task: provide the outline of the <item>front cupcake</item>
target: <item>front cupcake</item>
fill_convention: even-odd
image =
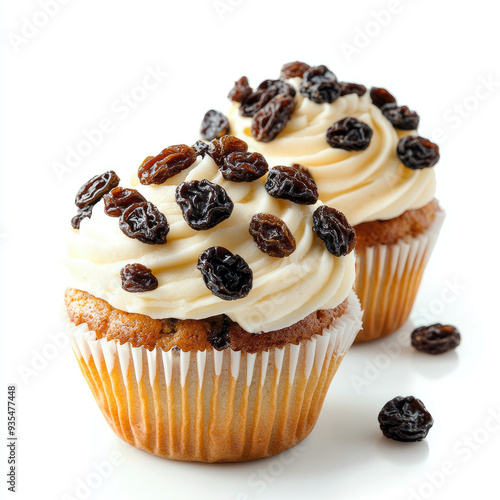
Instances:
[[[248,152],[245,142],[226,135],[210,144],[180,145],[164,149],[158,156],[146,158],[129,187],[122,187],[113,171],[91,179],[76,195],[77,212],[70,237],[68,264],[74,283],[66,292],[69,332],[77,359],[96,400],[112,429],[128,443],[154,454],[172,459],[209,462],[249,460],[273,455],[300,442],[313,429],[332,378],[360,328],[361,308],[352,289],[355,275],[354,232],[341,212],[319,203],[315,181],[297,168],[270,169],[262,154]]]
[[[251,89],[245,76],[238,80],[228,96],[234,103],[228,115],[226,130],[248,142],[251,148],[263,153],[272,163],[286,165],[298,164],[306,167],[318,185],[321,201],[342,211],[356,230],[357,274],[355,288],[364,310],[363,328],[356,340],[370,340],[393,332],[405,322],[411,310],[425,266],[435,244],[444,216],[435,198],[436,179],[433,167],[439,159],[439,149],[435,144],[417,135],[418,115],[407,107],[398,105],[395,98],[383,88],[373,88],[369,91],[362,85],[339,81],[326,66],[309,67],[306,63],[294,62],[283,66],[279,80],[266,80],[255,89]],[[211,128],[206,130],[208,134],[214,131],[214,119]]]

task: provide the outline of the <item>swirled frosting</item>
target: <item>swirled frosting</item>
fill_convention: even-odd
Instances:
[[[407,134],[417,135],[415,131],[398,131],[372,102],[368,91],[361,97],[353,93],[342,97],[331,103],[316,104],[298,92],[301,78],[286,80],[297,89],[295,111],[285,128],[273,141],[266,143],[255,141],[250,132],[251,118],[241,116],[238,111],[239,105],[234,104],[228,115],[231,133],[246,141],[251,149],[263,153],[272,166],[297,163],[308,167],[318,185],[321,201],[345,213],[352,225],[375,220],[385,220],[397,217],[407,210],[421,208],[431,201],[435,194],[435,169],[410,170],[400,162],[396,152],[398,141]],[[369,125],[374,132],[367,150],[358,152],[332,148],[326,141],[326,130],[336,122],[347,117],[353,117]]]
[[[353,252],[345,257],[335,257],[327,251],[323,243],[312,230],[312,214],[317,205],[305,206],[269,197],[261,180],[248,183],[236,183],[225,180],[208,154],[203,160],[199,158],[193,166],[161,185],[141,186],[135,177],[131,183],[167,217],[170,227],[166,245],[149,245],[128,237],[119,229],[118,219],[105,214],[102,200],[94,207],[92,218],[82,220],[79,230],[73,230],[69,239],[67,265],[74,280],[72,286],[105,300],[114,307],[128,312],[146,314],[153,318],[201,319],[224,313],[249,332],[266,332],[290,326],[316,310],[334,308],[345,300],[353,286],[355,258]],[[207,179],[224,187],[235,205],[231,217],[210,230],[196,231],[187,225],[175,200],[175,187],[183,181]],[[200,253],[211,246],[222,246],[244,258],[253,272],[253,288],[245,298],[229,301],[222,300],[208,290],[196,265]],[[249,223],[253,215],[260,212],[266,212],[282,218],[293,233],[297,243],[296,249],[288,258],[274,258],[264,253],[257,247],[249,233]],[[121,288],[120,269],[128,263],[140,263],[150,268],[159,281],[159,288],[149,292],[129,293]]]

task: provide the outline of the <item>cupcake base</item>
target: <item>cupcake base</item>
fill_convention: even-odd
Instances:
[[[402,326],[408,318],[414,303],[424,270],[429,259],[436,242],[445,217],[445,211],[439,210],[435,215],[434,221],[430,227],[421,234],[413,237],[402,238],[394,244],[388,245],[379,244],[356,249],[356,278],[354,288],[360,300],[363,310],[363,327],[356,337],[355,342],[360,342],[372,340],[388,335]]]
[[[334,320],[331,326],[309,340],[253,354],[227,349],[223,351],[211,350],[191,352],[154,350],[122,344],[115,340],[100,339],[84,324],[76,326],[70,322],[67,329],[80,367],[104,416],[116,434],[131,445],[159,456],[179,460],[209,462],[235,462],[267,457],[288,449],[304,439],[314,427],[332,378],[361,326],[361,310],[356,294],[350,293],[348,311]]]

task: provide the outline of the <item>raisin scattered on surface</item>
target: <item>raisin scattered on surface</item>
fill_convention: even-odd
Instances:
[[[104,205],[104,210],[107,215],[114,217],[119,217],[130,205],[148,201],[137,190],[126,188],[117,187],[113,189],[103,197]]]
[[[249,232],[252,236],[255,242],[261,251],[273,257],[281,258],[289,256],[295,251],[296,247],[295,238],[286,224],[282,219],[271,214],[265,213],[258,213],[252,217],[249,227]]]
[[[396,104],[396,99],[387,89],[383,88],[375,87],[370,88],[370,96],[374,105],[379,108],[381,108],[385,105],[390,104]]]
[[[108,171],[103,174],[99,175],[93,177],[80,188],[76,196],[75,201],[76,206],[80,209],[90,205],[94,205],[107,193],[118,185],[120,180],[114,171]]]
[[[89,205],[85,207],[77,210],[77,214],[71,219],[71,224],[74,229],[79,229],[80,227],[81,221],[85,218],[91,218],[93,206],[95,205]]]
[[[151,291],[158,287],[158,281],[150,269],[143,265],[138,263],[128,264],[123,267],[120,272],[122,283],[122,287],[125,291],[133,293]]]
[[[273,98],[281,94],[287,94],[294,97],[296,93],[295,89],[290,85],[282,80],[265,80],[258,86],[256,90],[247,96],[242,102],[239,111],[242,116],[251,117],[266,105]]]
[[[226,191],[220,186],[205,179],[200,181],[195,180],[181,183],[176,190],[176,200],[182,211],[184,219],[189,226],[197,231],[210,229],[230,217],[234,206]]]
[[[247,77],[243,76],[237,81],[235,83],[233,87],[230,91],[228,95],[229,99],[235,102],[241,103],[252,93],[252,89],[249,84]]]
[[[311,67],[311,68],[305,72],[300,88],[300,93],[304,95],[313,102],[320,104],[325,102],[330,103],[334,102],[340,96],[341,88],[334,73],[325,66],[323,65]]]
[[[373,132],[370,126],[352,117],[347,117],[333,124],[326,132],[326,142],[333,148],[343,149],[349,151],[360,151],[364,150],[369,146]]]
[[[192,147],[195,152],[197,156],[202,156],[200,157],[204,158],[209,146],[204,142],[200,140],[198,140]]]
[[[264,157],[260,153],[242,152],[235,152],[226,156],[224,160],[224,164],[220,167],[220,171],[225,179],[234,182],[251,182],[261,177],[267,173],[268,169],[268,164]]]
[[[291,117],[296,105],[294,98],[288,94],[280,94],[270,101],[252,117],[251,134],[258,141],[267,143],[275,139],[278,134],[284,129]]]
[[[209,335],[208,339],[213,348],[219,350],[223,350],[230,347],[230,339],[228,329],[230,323],[229,319],[226,315],[222,315],[222,324],[220,330],[213,334]]]
[[[399,441],[408,442],[419,441],[425,438],[434,422],[432,416],[427,410],[422,402],[412,396],[404,397],[398,396],[387,403],[380,412],[378,418],[382,432],[387,437]]]
[[[361,97],[365,94],[367,89],[364,85],[350,82],[341,82],[339,83],[340,87],[340,95],[343,96],[350,94],[355,94]]]
[[[220,168],[224,163],[225,157],[234,152],[245,152],[249,149],[247,143],[240,139],[234,136],[224,136],[219,139],[213,140],[209,145],[207,153],[211,157]]]
[[[166,238],[170,228],[166,218],[157,208],[156,206],[149,202],[144,202],[131,205],[120,215],[119,226],[123,233],[130,238],[134,238],[144,243],[151,244],[162,244],[166,243]]]
[[[229,133],[229,124],[228,120],[226,116],[220,112],[212,109],[207,112],[204,116],[202,122],[200,130],[200,134],[202,138],[208,141],[211,141],[216,138],[219,138]]]
[[[280,79],[286,79],[298,77],[303,77],[306,71],[310,69],[309,65],[303,62],[297,61],[287,63],[282,66],[280,74]]]
[[[406,167],[414,170],[433,167],[440,159],[439,147],[427,139],[420,136],[415,137],[411,136],[406,136],[399,141],[397,148],[397,153],[400,160]]]
[[[394,104],[387,104],[382,107],[381,110],[384,115],[391,123],[395,128],[403,130],[413,130],[417,129],[419,122],[419,115],[415,112],[411,110],[406,106],[399,106],[393,103]]]
[[[456,327],[449,325],[445,325],[438,323],[417,328],[411,333],[411,344],[418,350],[430,354],[440,354],[456,348],[460,344],[461,338],[460,334]]]
[[[242,298],[248,295],[252,287],[253,279],[253,275],[252,271],[244,259],[240,256],[232,253],[224,247],[217,246],[211,247],[201,253],[198,259],[197,267],[201,272],[205,283],[208,289],[215,295],[224,300],[233,300]]]
[[[265,184],[265,188],[268,194],[273,197],[288,200],[296,203],[306,205],[315,204],[318,199],[318,189],[316,184],[312,178],[299,170],[298,168],[285,166],[278,166],[270,169]]]
[[[157,184],[162,184],[170,178],[176,175],[193,164],[196,160],[197,155],[194,149],[184,144],[167,147],[155,157],[147,157],[140,166],[138,172],[138,177],[142,185]]]
[[[343,213],[331,207],[323,205],[316,209],[313,215],[313,230],[324,243],[328,251],[332,254],[338,257],[347,255],[354,249],[356,240],[356,235],[354,230]]]

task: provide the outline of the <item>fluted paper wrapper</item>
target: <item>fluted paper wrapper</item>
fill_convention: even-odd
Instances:
[[[361,326],[361,309],[356,295],[351,291],[348,310],[320,334],[300,343],[253,354],[227,349],[186,352],[174,350],[164,351],[158,348],[152,351],[126,343],[121,345],[117,340],[97,339],[95,332],[89,331],[87,325],[68,324],[68,333],[82,371],[104,416],[117,435],[134,446],[154,454],[171,459],[210,462],[243,461],[274,455],[293,446],[305,438],[314,427],[333,376]]]
[[[416,295],[418,291],[424,270],[435,245],[445,217],[445,211],[438,211],[433,223],[428,230],[416,237],[405,238],[392,245],[376,245],[357,250],[356,261],[356,279],[354,288],[361,302],[363,313],[363,329],[358,333],[355,342],[359,342],[371,340],[385,336],[400,328],[407,320],[413,306]]]

